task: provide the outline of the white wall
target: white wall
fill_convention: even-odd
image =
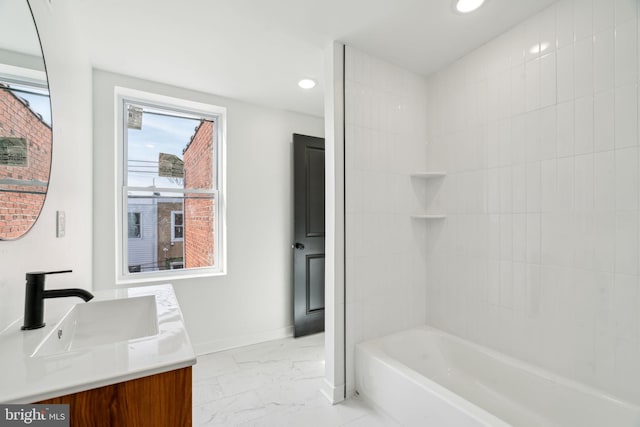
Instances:
[[[428,160],[430,167],[448,170],[443,193],[433,202],[447,209],[448,216],[441,229],[428,230],[427,316],[429,323],[640,404],[639,228],[638,71],[638,4],[636,0],[563,0],[429,78],[429,137]],[[547,47],[540,55],[531,48],[539,44]]]
[[[173,281],[192,341],[197,352],[202,353],[289,335],[292,331],[292,263],[291,246],[293,234],[292,132],[323,137],[325,124],[320,118],[252,105],[229,99],[98,70],[94,70],[94,276],[95,288],[115,287],[115,161],[114,86],[118,86],[226,107],[227,111],[227,222],[228,275],[222,276],[177,280]]]
[[[50,185],[44,208],[38,221],[28,234],[16,241],[0,242],[0,331],[23,313],[25,273],[29,271],[73,269],[74,273],[47,278],[47,288],[72,287],[91,289],[91,218],[92,214],[91,193],[92,179],[91,166],[92,160],[91,69],[83,54],[82,37],[72,31],[74,27],[68,20],[70,4],[66,2],[55,2],[51,8],[46,0],[30,0],[42,41],[48,73],[52,103],[53,123],[53,152]],[[55,225],[55,213],[58,209],[65,211],[67,218],[66,238],[56,238]]]
[[[424,171],[426,164],[426,84],[423,78],[347,46],[346,55],[346,135],[345,139],[346,153],[346,336],[347,393],[351,394],[354,389],[353,353],[355,343],[425,323],[424,293],[426,276],[424,260],[426,221],[411,219],[411,215],[426,209],[425,183],[410,177],[411,172]]]

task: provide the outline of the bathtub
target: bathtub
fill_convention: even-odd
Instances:
[[[640,426],[640,407],[618,399],[590,387],[577,383],[433,328],[425,326],[358,344],[355,350],[356,391],[367,400],[379,407],[403,426],[432,426],[436,427],[495,426],[539,427],[546,426],[596,427],[609,426]]]

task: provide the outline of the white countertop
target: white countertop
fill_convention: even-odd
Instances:
[[[183,318],[172,285],[159,285],[108,290],[95,292],[95,301],[151,295],[156,295],[159,334],[133,340],[102,345],[63,354],[36,357],[32,356],[39,343],[54,329],[61,318],[76,304],[86,304],[74,297],[46,299],[44,309],[45,327],[35,330],[21,331],[23,319],[19,318],[0,333],[0,403],[29,403],[186,367],[196,363],[196,358],[185,327]]]

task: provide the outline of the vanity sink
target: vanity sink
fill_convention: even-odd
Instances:
[[[141,296],[120,299],[102,300],[76,304],[60,321],[42,341],[33,352],[32,357],[41,357],[67,353],[98,346],[158,335],[158,320],[156,304],[156,297],[152,295]]]

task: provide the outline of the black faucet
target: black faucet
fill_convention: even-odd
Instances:
[[[78,288],[74,288],[55,290],[44,290],[45,282],[45,275],[50,274],[68,273],[73,270],[63,270],[65,271],[41,272],[31,272],[26,274],[25,310],[24,311],[24,325],[20,328],[23,330],[29,330],[41,328],[45,326],[43,319],[44,315],[44,299],[49,298],[68,297],[73,296],[82,298],[86,302],[90,300],[94,297],[91,293],[83,289]]]

